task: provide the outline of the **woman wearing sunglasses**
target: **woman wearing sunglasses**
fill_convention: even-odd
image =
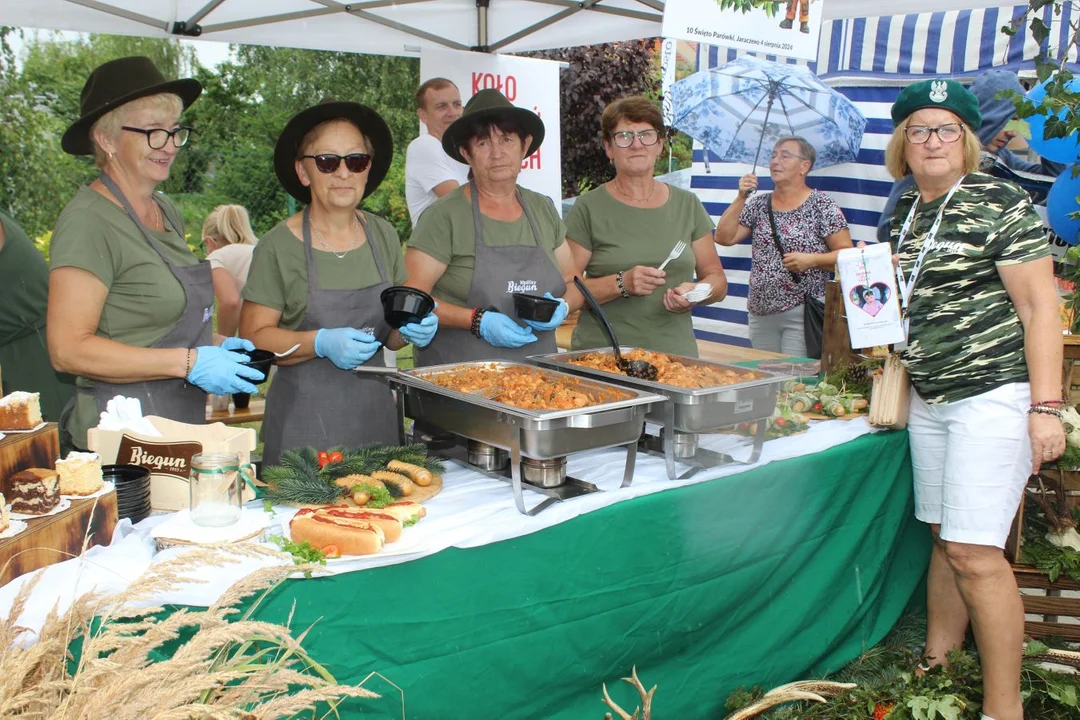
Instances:
[[[601,133],[605,151],[615,170],[614,179],[578,198],[567,218],[567,233],[576,266],[587,274],[586,284],[600,303],[605,303],[605,312],[622,344],[697,358],[698,352],[690,312],[693,306],[720,301],[726,296],[727,281],[713,244],[713,222],[694,194],[654,180],[655,163],[663,149],[664,125],[657,104],[641,96],[630,96],[608,104],[601,117]],[[583,312],[571,340],[573,349],[600,347],[608,343],[597,318]],[[708,294],[691,302],[685,297],[695,286],[695,280],[712,286]],[[660,268],[682,242],[682,251]]]
[[[382,348],[395,350],[410,342],[422,347],[432,340],[439,323],[434,314],[394,331],[384,321],[380,292],[406,280],[399,238],[389,222],[357,209],[363,199],[375,191],[386,175],[393,156],[392,136],[383,118],[372,108],[353,102],[325,102],[301,111],[288,122],[277,141],[274,156],[275,171],[283,189],[307,207],[271,229],[257,245],[243,294],[240,331],[263,348],[282,353],[299,343],[297,351],[282,359],[268,395],[262,431],[265,464],[277,464],[282,451],[305,446],[326,447],[398,441],[394,405],[389,387],[378,379],[353,372],[360,365],[385,366]]]
[[[1003,549],[1029,476],[1061,454],[1066,446],[1061,416],[1062,340],[1051,254],[1042,224],[1027,195],[1019,186],[976,171],[981,151],[977,134],[983,122],[977,97],[956,81],[935,79],[915,83],[901,92],[891,110],[895,130],[884,155],[889,172],[898,179],[910,173],[916,186],[899,197],[890,225],[890,239],[896,252],[901,302],[909,325],[907,345],[901,357],[913,382],[908,427],[914,477],[915,516],[928,525],[934,542],[927,579],[928,626],[925,654],[932,665],[947,663],[947,653],[960,647],[971,624],[982,664],[983,720],[1021,720],[1024,716],[1020,689],[1024,611],[1016,580]]]
[[[92,155],[101,175],[80,189],[60,214],[52,237],[47,329],[48,346],[55,369],[77,375],[76,395],[61,417],[63,443],[86,450],[86,429],[96,426],[109,400],[118,394],[140,399],[143,412],[189,423],[205,422],[206,393],[256,392],[250,380],[262,380],[263,373],[240,364],[249,358],[232,350],[254,348],[246,339],[230,338],[215,346],[211,331],[214,297],[210,264],[197,259],[186,243],[181,217],[175,205],[154,189],[168,177],[172,162],[189,137],[190,129],[180,124],[181,112],[199,96],[202,86],[194,79],[167,81],[147,57],[130,57],[109,62],[93,70],[81,93],[81,117],[62,135],[62,150],[73,155]]]
[[[579,293],[565,282],[575,274],[571,255],[565,244],[565,227],[549,198],[516,185],[523,161],[540,147],[546,129],[536,113],[513,106],[498,90],[483,89],[470,99],[461,117],[448,126],[442,137],[443,148],[451,158],[470,165],[470,182],[438,200],[424,211],[409,242],[406,258],[410,285],[431,293],[440,301],[438,312],[445,328],[430,346],[417,352],[417,364],[424,365],[487,359],[522,359],[528,355],[557,351],[553,332],[571,309],[563,299],[549,322],[519,321],[515,318],[513,292],[560,298],[565,294],[575,307],[582,301]]]

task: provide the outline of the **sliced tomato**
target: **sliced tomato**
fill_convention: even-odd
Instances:
[[[329,463],[337,463],[343,461],[343,454],[339,451],[330,452],[328,457]]]
[[[334,544],[330,544],[322,548],[323,553],[326,558],[337,558],[341,557],[341,552],[339,548]]]
[[[787,421],[784,417],[780,417],[775,420],[775,427],[784,427],[787,425]]]

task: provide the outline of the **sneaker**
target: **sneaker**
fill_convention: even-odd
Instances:
[[[779,23],[779,27],[783,29],[791,29],[793,26],[793,19],[789,18],[785,18]]]
[[[801,22],[800,25],[800,32],[804,33],[809,34],[810,30],[808,22]],[[788,27],[791,27],[790,22]]]

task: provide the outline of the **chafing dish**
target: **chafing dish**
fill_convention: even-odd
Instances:
[[[675,459],[697,455],[704,460],[710,453],[696,447],[696,442],[686,434],[713,432],[746,422],[754,422],[769,418],[775,409],[781,385],[792,377],[779,373],[755,370],[677,355],[668,354],[689,366],[704,366],[754,373],[753,379],[742,382],[705,388],[684,388],[573,364],[575,360],[592,353],[611,354],[609,347],[531,356],[527,359],[541,367],[580,376],[599,379],[622,386],[654,393],[664,397],[664,403],[652,405],[646,419],[663,427],[663,449],[669,477],[676,479]],[[757,462],[764,440],[765,422],[759,422],[749,463]],[[621,351],[626,354],[635,348],[623,347]],[[692,475],[700,466],[683,476]]]
[[[523,460],[554,461],[576,452],[626,445],[627,449],[623,486],[629,485],[632,480],[637,442],[649,407],[665,400],[662,396],[637,388],[623,387],[521,363],[498,361],[480,361],[425,367],[386,375],[386,379],[397,392],[399,418],[422,419],[425,424],[473,441],[509,451],[511,476],[517,508],[523,513],[534,514],[564,495],[552,494],[537,507],[527,511],[522,496]],[[477,393],[466,393],[444,387],[431,380],[439,375],[479,367],[503,370],[516,366],[526,367],[549,376],[551,380],[563,379],[573,381],[576,389],[589,394],[597,404],[570,410],[529,410],[502,403]],[[525,472],[539,488],[552,487],[552,469],[561,466],[557,463],[531,463]]]

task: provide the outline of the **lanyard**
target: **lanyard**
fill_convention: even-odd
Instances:
[[[940,207],[936,217],[928,232],[924,237],[921,249],[912,268],[911,274],[905,282],[904,274],[898,262],[896,268],[896,276],[901,296],[901,314],[906,316],[908,305],[923,264],[932,245],[942,221],[944,211],[950,199],[963,182],[963,175],[952,187],[946,196]],[[909,212],[900,232],[897,243],[896,251],[899,252],[913,224],[920,203],[918,196]],[[907,324],[905,317],[905,329]]]

